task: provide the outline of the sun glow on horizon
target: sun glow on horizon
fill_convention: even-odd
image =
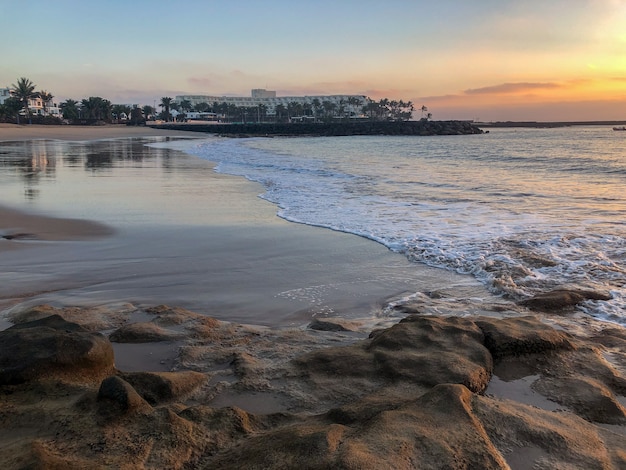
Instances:
[[[252,88],[275,89],[282,95],[325,94],[364,94],[373,98],[403,99],[430,106],[435,118],[467,118],[467,113],[499,117],[507,114],[541,119],[540,113],[562,119],[626,117],[626,0],[485,1],[443,0],[436,4],[390,0],[383,3],[372,0],[318,0],[315,5],[276,0],[260,3],[249,0],[233,3],[186,0],[182,3],[189,18],[210,18],[211,28],[146,29],[126,34],[93,35],[91,31],[119,31],[119,18],[135,14],[148,25],[158,26],[163,19],[180,15],[179,8],[163,2],[122,2],[117,0],[97,5],[69,0],[54,5],[43,0],[31,0],[20,15],[12,4],[0,7],[0,41],[9,44],[27,28],[30,39],[4,54],[0,86],[7,86],[21,76],[29,77],[37,86],[51,91],[58,100],[102,96],[114,102],[151,104],[162,97],[188,93],[248,96]],[[593,114],[575,104],[594,100]],[[50,35],[48,25],[55,24],[55,34]]]

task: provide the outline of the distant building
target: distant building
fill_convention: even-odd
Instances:
[[[61,117],[62,115],[60,108],[51,100],[45,103],[43,101],[40,97],[36,97],[29,100],[29,108],[32,115],[48,115],[57,117]],[[8,87],[0,88],[0,105],[5,103],[4,102],[12,96],[12,88]]]
[[[211,105],[215,103],[234,105],[238,107],[258,108],[260,106],[265,106],[265,113],[270,116],[276,115],[276,107],[281,105],[286,108],[293,103],[310,106],[318,105],[322,106],[324,102],[331,103],[335,106],[342,106],[346,115],[353,116],[358,116],[362,114],[362,108],[367,102],[367,97],[363,95],[326,95],[304,96],[277,96],[275,91],[260,89],[253,89],[250,97],[239,97],[207,95],[177,95],[174,100],[179,104],[184,100],[189,101],[192,106],[204,103]]]
[[[5,88],[0,88],[0,105],[4,103],[4,101],[10,97],[11,95],[9,86]]]
[[[276,91],[272,91],[263,89],[252,89],[251,94],[252,98],[276,98]]]

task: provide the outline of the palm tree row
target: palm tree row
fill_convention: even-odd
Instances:
[[[364,107],[362,99],[355,97],[333,101],[321,101],[315,98],[308,102],[293,101],[276,105],[270,115],[268,106],[262,104],[250,107],[240,106],[227,102],[199,103],[194,106],[186,99],[178,103],[170,97],[162,97],[159,106],[163,111],[155,117],[156,110],[150,106],[135,109],[125,105],[112,105],[109,100],[96,96],[78,100],[68,99],[60,104],[63,118],[71,122],[81,122],[86,123],[98,121],[115,122],[130,120],[137,123],[156,117],[171,122],[174,118],[172,111],[176,111],[178,120],[185,120],[187,112],[214,113],[226,122],[292,122],[297,121],[330,122],[339,120],[360,119],[396,121],[410,120],[414,109],[412,101],[382,99],[377,102],[368,98]],[[53,96],[45,90],[37,91],[34,82],[22,76],[11,88],[11,97],[0,106],[0,119],[15,116],[19,124],[20,114],[24,114],[32,123],[30,106],[31,100],[39,98],[45,115]],[[422,106],[422,119],[427,108]],[[432,116],[428,112],[427,120]]]
[[[403,121],[411,119],[414,108],[412,101],[382,99],[378,101],[369,99],[363,107],[360,99],[353,97],[337,102],[315,99],[308,103],[293,101],[275,106],[273,115],[268,114],[268,107],[262,104],[254,106],[238,106],[228,102],[199,103],[194,106],[187,99],[177,103],[170,97],[162,97],[159,106],[163,109],[158,118],[168,121],[174,120],[171,109],[181,113],[176,116],[176,120],[185,120],[187,112],[214,113],[226,122],[291,122],[298,121],[327,122],[360,118],[378,121]]]
[[[154,107],[148,106],[138,109],[123,105],[112,105],[109,100],[97,96],[93,96],[82,100],[67,99],[59,105],[64,119],[74,123],[83,123],[87,124],[98,121],[111,122],[123,120],[128,120],[139,124],[155,114]],[[60,122],[57,118],[48,115],[50,104],[54,98],[52,94],[44,90],[36,91],[36,85],[29,79],[21,77],[11,87],[10,92],[11,96],[0,105],[0,120],[20,122],[20,116],[25,116],[31,124],[32,118],[31,106],[32,100],[40,99],[45,121],[49,122]]]

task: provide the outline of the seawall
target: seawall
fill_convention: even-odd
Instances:
[[[340,136],[363,135],[417,135],[421,136],[482,134],[483,130],[468,121],[422,121],[382,122],[372,122],[368,121],[323,123],[243,123],[221,124],[171,123],[152,125],[148,124],[151,128],[202,132],[234,137],[257,136]]]

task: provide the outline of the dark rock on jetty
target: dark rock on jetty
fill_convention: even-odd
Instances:
[[[385,122],[370,121],[326,123],[261,123],[231,124],[214,124],[206,125],[189,123],[156,125],[150,127],[217,134],[230,137],[275,136],[342,136],[365,135],[400,135],[421,136],[483,134],[482,129],[467,121],[433,121],[421,120],[419,121]]]

